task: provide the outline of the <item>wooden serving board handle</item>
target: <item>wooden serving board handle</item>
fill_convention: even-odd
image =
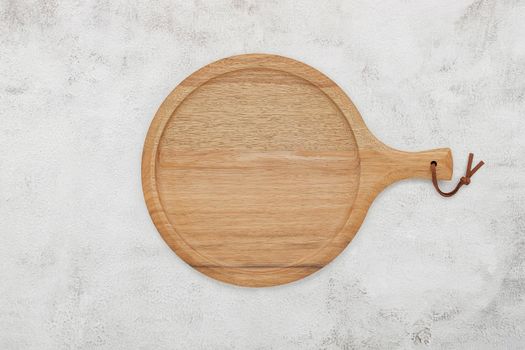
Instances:
[[[388,159],[386,162],[391,169],[392,173],[396,180],[411,178],[418,178],[431,179],[432,177],[430,166],[432,161],[438,162],[436,163],[440,165],[437,168],[437,175],[438,179],[449,180],[451,179],[453,170],[453,162],[450,148],[442,148],[432,150],[417,152],[407,152],[391,149],[387,151],[385,155]]]
[[[453,162],[450,148],[441,148],[432,150],[417,152],[407,152],[394,149],[383,144],[380,141],[370,142],[370,147],[365,147],[360,151],[362,175],[361,179],[364,183],[364,187],[369,189],[373,196],[392,183],[409,178],[415,178],[432,179],[432,174],[430,166],[432,161],[437,162],[437,178],[443,180],[451,180],[453,171]]]

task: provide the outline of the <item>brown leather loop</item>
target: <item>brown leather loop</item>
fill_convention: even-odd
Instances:
[[[474,155],[470,152],[469,154],[468,162],[465,176],[460,178],[459,182],[453,190],[449,192],[443,192],[439,187],[437,177],[437,161],[432,161],[430,165],[430,169],[432,174],[432,182],[435,188],[439,194],[445,197],[450,197],[457,193],[460,188],[464,185],[469,185],[471,181],[471,177],[485,164],[481,161],[471,170]]]

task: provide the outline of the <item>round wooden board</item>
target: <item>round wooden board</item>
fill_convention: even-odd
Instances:
[[[337,85],[318,71],[298,61],[274,55],[253,54],[232,57],[215,62],[190,75],[167,97],[155,116],[145,142],[142,166],[143,188],[147,205],[156,226],[167,243],[182,259],[201,272],[219,280],[243,286],[267,286],[285,283],[302,278],[322,268],[342,251],[355,235],[372,200],[382,188],[394,181],[412,176],[429,177],[428,163],[433,160],[440,160],[440,178],[450,178],[452,161],[448,149],[416,153],[400,152],[383,145],[371,135],[351,101]]]

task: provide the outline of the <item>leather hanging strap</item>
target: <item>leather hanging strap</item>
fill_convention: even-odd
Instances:
[[[448,192],[444,192],[440,190],[437,179],[437,170],[436,172],[437,165],[437,161],[432,161],[430,167],[432,174],[432,182],[435,188],[439,194],[445,197],[450,197],[457,193],[460,188],[464,185],[469,185],[471,181],[471,177],[484,165],[484,161],[480,161],[472,170],[473,157],[475,156],[471,153],[469,153],[468,162],[465,176],[461,178],[456,187],[452,191]]]

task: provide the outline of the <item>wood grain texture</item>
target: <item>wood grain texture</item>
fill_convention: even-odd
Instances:
[[[316,70],[298,61],[274,55],[253,54],[232,57],[215,62],[194,73],[180,84],[164,101],[154,118],[145,142],[142,165],[142,177],[145,200],[154,222],[165,241],[182,259],[201,272],[219,280],[243,286],[268,286],[286,283],[302,278],[322,268],[339,254],[353,238],[362,222],[372,201],[381,190],[393,182],[410,177],[430,178],[429,164],[433,160],[439,161],[438,178],[450,179],[452,172],[452,160],[449,148],[413,153],[394,150],[384,145],[370,133],[352,102],[336,84]]]

